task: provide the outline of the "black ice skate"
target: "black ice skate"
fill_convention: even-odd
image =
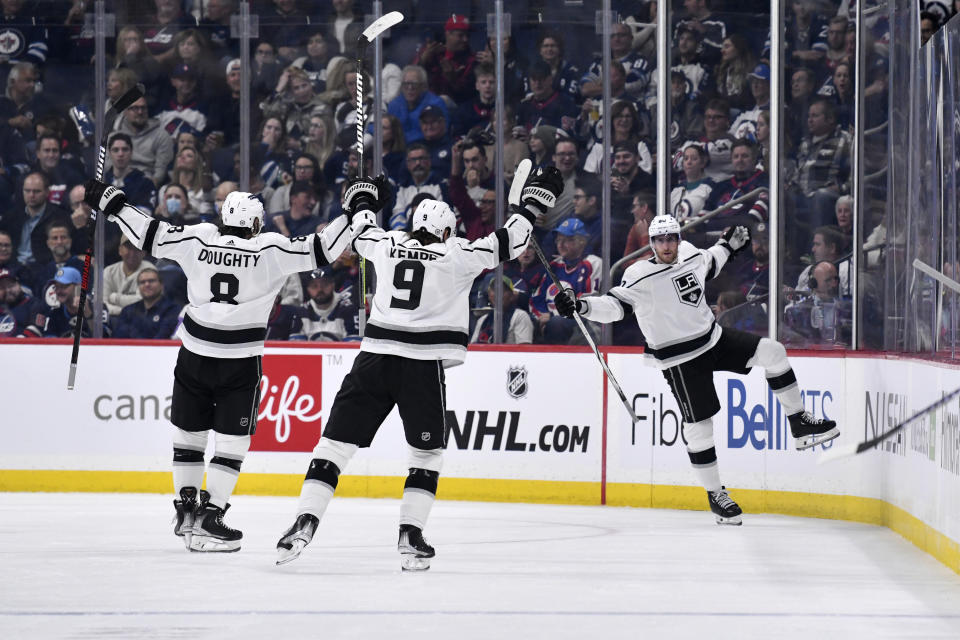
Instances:
[[[183,487],[180,491],[180,499],[174,499],[173,503],[176,510],[174,520],[175,524],[174,529],[175,536],[183,537],[185,546],[189,550],[193,531],[198,503],[197,489],[193,487]]]
[[[839,436],[839,431],[835,421],[817,418],[808,412],[804,411],[788,417],[792,434],[795,439],[796,450],[803,450],[829,441]]]
[[[735,501],[730,498],[724,486],[721,490],[714,492],[707,491],[710,509],[715,515],[717,524],[736,525],[742,525],[742,511]]]
[[[200,552],[234,552],[240,549],[242,538],[242,532],[227,526],[223,522],[223,516],[230,505],[228,504],[222,509],[209,502],[209,493],[201,490],[201,499],[197,513],[190,545],[190,550]]]
[[[401,567],[403,571],[424,571],[430,569],[430,560],[435,554],[434,548],[427,543],[423,537],[421,529],[413,525],[401,524],[399,531],[398,550],[401,555]]]
[[[297,558],[305,547],[311,541],[319,523],[318,518],[311,514],[305,513],[299,515],[294,523],[283,535],[277,544],[278,557],[276,563],[278,565],[283,565]]]

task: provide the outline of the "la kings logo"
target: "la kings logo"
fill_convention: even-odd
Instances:
[[[524,397],[528,391],[527,382],[527,370],[523,367],[509,367],[507,374],[507,391],[510,396],[517,399]]]
[[[703,288],[695,274],[691,272],[674,277],[673,282],[679,298],[682,303],[692,306],[698,305],[703,296]]]

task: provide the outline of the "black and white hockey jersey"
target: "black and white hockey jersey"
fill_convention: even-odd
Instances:
[[[512,215],[501,228],[486,236],[471,242],[463,238],[451,237],[447,241],[422,245],[403,231],[385,231],[376,225],[371,212],[359,212],[353,220],[354,248],[360,255],[373,262],[377,275],[377,284],[360,351],[394,355],[423,360],[443,360],[445,367],[463,363],[468,343],[469,293],[473,281],[483,270],[494,268],[500,263],[514,258],[525,250],[532,228],[531,220],[519,214]]]
[[[716,244],[705,251],[683,240],[679,246],[677,263],[663,264],[653,259],[634,263],[625,272],[620,286],[613,287],[603,296],[582,298],[588,305],[582,316],[600,322],[614,322],[633,312],[647,341],[644,355],[648,362],[663,370],[695,358],[715,345],[722,333],[705,298],[705,283],[719,273],[730,256],[729,249]]]
[[[316,269],[333,261],[342,253],[351,239],[344,216],[325,226],[321,233],[291,238],[275,233],[264,233],[249,239],[220,234],[217,226],[207,223],[185,226],[174,226],[151,217],[132,206],[126,204],[115,218],[128,238],[138,247],[158,258],[168,258],[178,263],[187,276],[189,304],[177,335],[188,350],[199,355],[224,358],[239,358],[262,355],[268,320],[275,299],[289,274]]]

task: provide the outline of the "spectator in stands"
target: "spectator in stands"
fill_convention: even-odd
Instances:
[[[230,181],[224,181],[217,185],[213,192],[214,200],[214,210],[217,215],[221,215],[222,207],[227,195],[232,192],[239,190],[239,186],[236,182]]]
[[[265,231],[276,232],[288,237],[295,237],[315,233],[317,227],[322,221],[320,217],[312,213],[317,203],[317,195],[313,183],[306,181],[296,181],[291,186],[289,192],[289,209],[271,216],[265,227]]]
[[[544,214],[543,219],[551,218],[554,226],[573,213],[575,206],[573,198],[575,183],[579,175],[577,169],[579,157],[579,147],[574,139],[558,133],[552,156],[552,164],[559,170],[564,182],[564,191],[557,199],[553,209]]]
[[[356,42],[364,27],[363,16],[354,9],[354,0],[332,0],[332,6],[334,10],[334,15],[329,26],[328,37],[337,43],[338,51],[345,55],[350,55]]]
[[[106,86],[107,98],[105,106],[105,112],[114,106],[115,102],[127,92],[138,84],[140,80],[136,72],[130,68],[126,67],[109,69]],[[118,114],[114,113],[110,118],[104,121],[104,128],[109,131],[114,128]]]
[[[640,113],[634,103],[627,101],[622,100],[612,103],[610,120],[613,125],[613,134],[611,146],[621,142],[636,141],[643,140],[650,128],[649,115],[644,111],[645,121],[641,118]],[[584,171],[591,173],[599,173],[601,169],[603,150],[602,140],[597,139],[589,151],[584,161]],[[606,128],[604,123],[607,118],[601,118],[597,123],[597,130],[601,137]],[[649,156],[649,151],[644,143],[647,155]],[[652,170],[652,163],[648,169]]]
[[[303,152],[316,158],[318,164],[321,168],[333,154],[336,135],[336,129],[332,117],[328,114],[311,114],[306,136],[301,139]]]
[[[475,163],[481,158],[485,159],[481,149],[473,142],[461,140],[453,145],[451,169],[449,181],[449,192],[450,202],[458,211],[465,230],[465,236],[470,242],[491,233],[496,229],[496,192],[476,184],[480,197],[477,204],[468,192],[467,182],[464,175],[467,170],[478,174],[478,168],[465,169],[465,157],[468,152]]]
[[[158,204],[153,216],[176,226],[198,222],[200,215],[193,209],[186,186],[178,183],[172,182],[164,185],[158,196]]]
[[[74,268],[67,266],[57,272],[52,282],[54,304],[40,303],[34,323],[38,333],[42,333],[43,337],[72,337],[79,308],[79,295],[81,279],[81,272]],[[81,335],[85,337],[92,337],[92,304],[86,304],[84,310],[84,319]],[[103,308],[103,332],[105,337],[109,337],[112,331],[107,310]]]
[[[146,98],[140,98],[124,111],[117,130],[129,135],[133,143],[132,166],[141,171],[159,187],[167,180],[167,168],[174,158],[173,141],[158,119],[149,117]]]
[[[929,39],[936,33],[940,26],[939,18],[933,13],[923,11],[920,15],[920,35],[921,45],[926,44]]]
[[[13,67],[22,62],[30,63],[40,69],[45,65],[49,51],[48,30],[44,20],[38,19],[36,13],[44,9],[32,3],[28,4],[23,0],[5,0],[0,15],[0,23],[6,35],[2,63],[4,72],[7,65],[13,63]]]
[[[317,196],[317,201],[311,213],[325,220],[326,216],[321,214],[319,208],[323,198],[324,189],[322,179],[322,175],[316,158],[306,153],[299,153],[293,161],[293,176],[285,175],[285,183],[276,189],[271,196],[266,210],[268,214],[280,213],[290,209],[290,191],[293,184],[298,181],[305,181],[311,184],[314,192]],[[291,179],[287,183],[286,178]]]
[[[696,143],[701,145],[707,152],[709,159],[705,171],[706,175],[716,183],[720,182],[729,178],[733,172],[731,157],[732,146],[735,140],[728,132],[730,125],[728,104],[724,99],[715,98],[708,101],[704,113],[704,134],[695,140],[684,143],[675,155],[673,165],[675,171],[682,171],[683,153],[688,145]]]
[[[679,220],[681,224],[698,217],[702,214],[714,188],[714,183],[703,173],[709,158],[706,151],[701,145],[691,144],[683,151],[683,164],[684,180],[671,191],[670,198],[671,215]]]
[[[351,89],[347,94],[345,99],[337,105],[334,111],[334,120],[338,131],[348,129],[356,130],[356,121],[358,116],[356,98],[356,66],[354,62],[344,64],[344,84]],[[368,121],[373,111],[371,84],[368,77],[363,83],[364,91],[365,117]]]
[[[272,95],[284,67],[277,58],[277,51],[272,42],[261,38],[255,49],[251,67],[251,88],[258,100],[264,100]]]
[[[154,0],[156,11],[154,15],[149,17],[143,24],[147,25],[143,30],[144,42],[150,52],[159,64],[168,68],[172,65],[176,52],[173,43],[175,35],[183,30],[196,27],[196,21],[193,16],[184,12],[182,3],[177,0]]]
[[[29,295],[22,287],[18,273],[0,266],[0,338],[25,337],[41,337],[42,333],[35,325],[36,313],[39,305],[34,296]],[[3,234],[0,234],[1,243]]]
[[[623,256],[627,256],[639,250],[649,248],[649,237],[648,233],[649,225],[655,216],[654,201],[654,196],[642,193],[633,197],[631,211],[633,222],[629,230],[623,252]],[[637,256],[624,265],[624,269],[634,262],[642,258],[642,256]]]
[[[85,193],[83,184],[74,187],[69,194],[70,218],[72,224],[71,235],[73,242],[73,250],[79,255],[85,253],[89,239],[86,226],[92,212],[90,207],[83,200]],[[102,254],[97,257],[105,265],[112,264],[119,260],[118,247],[122,233],[117,225],[104,225],[104,246]]]
[[[560,128],[564,125],[563,117],[571,118],[568,126],[577,115],[579,110],[573,101],[568,95],[561,93],[554,89],[550,66],[541,59],[533,63],[528,74],[528,80],[531,92],[520,104],[517,113],[517,123],[529,132],[534,126],[545,124]]]
[[[534,327],[529,312],[517,307],[518,289],[522,285],[522,281],[515,282],[505,275],[501,277],[503,282],[502,297],[502,317],[503,325],[502,336],[504,344],[532,344],[534,335]],[[494,314],[492,309],[478,320],[471,337],[470,343],[490,344],[494,342]],[[496,279],[491,276],[486,292],[487,298],[492,307],[495,300]]]
[[[160,101],[160,92],[165,82],[163,70],[160,64],[152,56],[145,43],[143,34],[136,26],[126,25],[119,29],[116,40],[116,49],[113,63],[117,71],[126,68],[136,74],[137,81],[144,85],[147,102],[152,105],[158,105]]]
[[[277,54],[288,63],[299,55],[299,48],[309,31],[310,20],[304,11],[298,6],[297,0],[272,0],[271,7],[260,10],[260,40],[272,43],[277,49]]]
[[[75,170],[72,164],[65,162],[61,159],[61,140],[58,135],[51,133],[44,133],[37,137],[35,152],[36,157],[33,169],[44,173],[50,181],[48,192],[48,200],[57,205],[65,205],[67,200],[67,194],[72,187],[84,181],[84,176]]]
[[[796,211],[801,221],[813,225],[818,225],[831,222],[834,216],[834,204],[838,196],[849,191],[848,184],[851,141],[849,134],[842,130],[837,123],[832,100],[821,97],[812,101],[808,110],[808,122],[809,134],[803,138],[797,154],[797,174],[795,182],[790,186]]]
[[[8,271],[19,279],[30,280],[30,271],[26,269],[23,264],[17,261],[15,247],[11,234],[5,230],[0,230],[0,269],[4,269]]]
[[[307,311],[302,320],[302,331],[309,341],[342,341],[357,334],[356,318],[357,310],[347,295],[337,292],[333,269],[329,265],[312,271],[306,285],[308,300],[303,304]]]
[[[848,63],[844,62],[836,65],[832,75],[818,92],[818,95],[832,98],[835,102],[835,109],[838,125],[845,130],[852,130],[854,115],[854,87],[852,81],[852,66]]]
[[[321,30],[311,33],[305,42],[306,54],[293,61],[292,67],[303,70],[312,84],[315,93],[320,94],[326,91],[328,67],[331,57],[326,33]]]
[[[127,237],[123,236],[119,245],[120,261],[109,265],[104,270],[103,298],[108,311],[111,316],[118,316],[125,307],[141,300],[141,295],[138,283],[138,276],[145,269],[154,267],[152,262],[144,260],[145,252],[133,245]]]
[[[566,95],[575,101],[580,99],[579,84],[581,75],[577,67],[564,58],[565,49],[563,35],[556,31],[549,30],[544,32],[538,37],[536,47],[539,58],[549,65],[554,89],[558,92]]]
[[[36,263],[32,269],[32,280],[29,284],[35,293],[41,294],[45,285],[51,280],[62,267],[69,266],[82,272],[84,264],[83,260],[72,253],[72,243],[71,236],[72,224],[66,220],[59,218],[45,226],[46,247],[50,255],[50,260],[42,263]]]
[[[198,27],[209,42],[211,59],[219,65],[223,64],[228,60],[238,57],[239,50],[231,35],[231,15],[238,13],[236,0],[207,0],[204,6],[203,17],[199,20]]]
[[[853,197],[850,195],[842,195],[837,200],[835,204],[835,209],[836,225],[846,240],[846,244],[843,249],[845,253],[848,248],[852,239],[853,229]]]
[[[214,215],[212,203],[211,184],[211,173],[207,168],[202,155],[195,147],[185,146],[177,152],[174,162],[174,167],[171,173],[171,182],[183,185],[187,190],[192,211],[196,213],[201,221]],[[163,188],[161,189],[160,198],[164,196]],[[192,223],[187,219],[186,224]]]
[[[201,96],[199,88],[200,72],[194,65],[179,64],[171,71],[169,85],[157,117],[161,124],[169,135],[176,137],[178,132],[188,126],[195,131],[204,131],[207,127],[208,117],[212,109],[211,104]]]
[[[0,97],[0,121],[4,121],[10,126],[18,130],[25,140],[34,140],[34,123],[36,119],[53,111],[54,107],[44,94],[37,92],[37,82],[39,78],[37,67],[32,62],[20,62],[13,65],[7,77],[5,96]]]
[[[528,145],[530,149],[530,155],[534,169],[552,165],[554,151],[557,138],[558,128],[547,125],[539,125],[531,129],[528,141]]]
[[[594,292],[597,275],[594,263],[586,259],[584,252],[587,241],[587,236],[583,223],[575,218],[568,218],[556,230],[558,257],[551,261],[550,265],[561,282],[574,290],[578,296]],[[530,299],[530,308],[539,325],[545,344],[567,344],[577,327],[571,318],[564,318],[557,314],[553,300],[558,292],[549,278],[543,278]]]
[[[633,35],[628,25],[620,23],[612,25],[610,41],[612,62],[619,62],[626,73],[625,91],[636,98],[643,96],[647,90],[650,83],[651,69],[648,61],[632,50]],[[580,95],[585,98],[595,98],[602,95],[602,75],[603,61],[602,56],[597,56],[593,61],[580,81]]]
[[[722,43],[727,37],[729,30],[724,19],[712,11],[712,0],[684,0],[684,6],[686,13],[676,25],[673,36],[673,42],[675,47],[678,40],[678,32],[681,27],[690,27],[701,34],[700,53],[704,62],[708,64],[716,64],[721,58]]]
[[[517,44],[512,36],[506,33],[502,43],[504,96],[506,101],[517,104],[522,98],[525,92],[524,75],[529,66],[529,61],[518,49]],[[476,64],[473,75],[478,76],[477,67],[484,65],[493,68],[495,64],[496,38],[494,34],[489,33],[486,42],[486,47],[476,52]],[[579,74],[575,74],[575,78],[579,78]]]
[[[707,206],[710,211],[716,209],[759,188],[769,189],[769,175],[758,165],[759,157],[758,145],[748,140],[742,139],[734,143],[732,149],[733,176],[728,180],[716,184]],[[708,223],[708,228],[718,230],[731,226],[743,224],[751,226],[767,220],[769,193],[765,192],[720,214]]]
[[[469,43],[470,23],[466,16],[454,14],[446,21],[444,28],[444,43],[429,40],[419,49],[414,63],[423,67],[427,72],[429,88],[434,94],[447,96],[457,103],[466,102],[474,96],[474,86],[473,69],[476,63],[475,54],[470,50]]]
[[[308,310],[301,305],[286,304],[282,302],[282,295],[278,293],[268,318],[266,340],[278,340],[282,341],[293,340],[304,340],[302,324]]]
[[[419,194],[426,193],[431,198],[448,202],[447,185],[439,172],[433,170],[430,152],[423,142],[417,142],[407,146],[406,165],[406,172],[396,191],[395,202],[389,225],[391,229],[395,230],[407,228],[410,213],[414,198]]]
[[[587,241],[584,252],[588,254],[602,255],[603,231],[601,208],[601,196],[600,181],[594,176],[587,173],[579,177],[573,175],[574,183],[571,188],[565,184],[564,191],[571,191],[572,215],[583,223]],[[618,258],[619,249],[616,242],[617,238],[611,238],[611,246],[614,259]]]
[[[802,67],[793,72],[791,79],[790,91],[791,93],[786,112],[786,124],[787,132],[795,147],[803,137],[808,133],[806,123],[809,105],[814,96],[815,88],[815,74],[810,68]]]
[[[850,304],[840,299],[838,283],[843,278],[838,276],[838,269],[832,262],[823,261],[809,267],[809,295],[799,301],[787,306],[784,315],[785,328],[797,333],[804,338],[823,344],[832,344],[836,342],[849,342]],[[803,341],[794,339],[795,344]]]
[[[475,86],[476,94],[468,100],[461,102],[453,115],[452,136],[462,136],[475,127],[484,127],[491,123],[491,115],[495,107],[495,96],[496,86],[495,69],[492,64],[478,64],[475,68]]]
[[[329,113],[329,107],[314,91],[314,86],[306,72],[299,68],[290,66],[283,71],[278,81],[274,98],[263,105],[263,114],[265,118],[274,117],[286,122],[286,133],[289,138],[298,140],[309,131],[310,115]]]
[[[446,113],[436,107],[428,106],[420,112],[420,123],[422,135],[421,143],[430,151],[432,166],[439,175],[447,175],[450,167],[451,143],[447,130]]]
[[[753,72],[749,74],[751,93],[754,99],[752,108],[742,112],[734,122],[730,129],[730,134],[735,138],[752,137],[756,139],[757,120],[761,111],[769,111],[770,93],[770,68],[765,62],[756,66]]]
[[[519,294],[516,302],[518,308],[529,309],[530,292],[534,291],[539,287],[541,280],[548,277],[537,257],[531,242],[525,249],[516,259],[503,263],[503,274],[516,283],[515,290]]]
[[[232,147],[240,142],[241,78],[241,62],[239,58],[229,60],[223,67],[226,90],[217,100],[217,107],[208,114],[207,129],[207,145],[211,154],[224,147]],[[251,129],[256,130],[259,126],[261,113],[257,105],[255,97],[251,91],[250,106]]]
[[[671,74],[671,145],[676,146],[688,139],[700,137],[704,134],[703,115],[699,103],[687,91],[688,86],[686,78],[682,71],[674,70]]]
[[[263,119],[258,136],[260,143],[252,154],[259,173],[267,185],[272,189],[280,186],[282,173],[289,170],[288,166],[286,129],[285,124],[281,118],[271,116]]]
[[[611,209],[614,217],[629,221],[631,217],[629,212],[632,205],[633,196],[642,191],[649,191],[655,189],[654,179],[652,174],[642,170],[639,163],[640,159],[636,142],[617,142],[613,147],[612,185],[611,194],[612,205]]]
[[[495,178],[487,162],[487,156],[483,145],[475,140],[467,139],[461,144],[462,161],[462,174],[468,189],[495,189]],[[452,170],[451,175],[456,172]]]
[[[10,233],[16,247],[18,261],[27,266],[49,262],[52,257],[46,245],[46,227],[53,222],[69,222],[69,214],[63,209],[48,201],[49,180],[42,172],[31,172],[25,177],[22,188],[22,205],[13,211],[9,217],[4,217],[4,229]]]
[[[761,223],[754,226],[751,235],[751,250],[752,258],[746,261],[740,261],[740,267],[737,271],[737,280],[740,290],[748,301],[761,300],[767,296],[769,289],[769,234],[767,224]]]
[[[831,225],[817,228],[814,232],[811,249],[812,261],[800,274],[795,288],[796,292],[806,292],[812,289],[810,280],[814,267],[821,262],[829,262],[835,265],[839,263],[840,289],[843,295],[849,295],[849,276],[850,260],[843,260],[842,252],[844,244],[844,238],[837,228]]]
[[[132,339],[168,339],[172,337],[177,328],[180,306],[164,294],[164,287],[158,270],[152,266],[146,266],[137,275],[137,285],[141,299],[124,307],[115,321],[113,337]]]
[[[214,101],[219,97],[220,89],[220,65],[211,52],[209,40],[201,30],[194,28],[178,32],[174,38],[173,45],[175,53],[173,60],[173,68],[177,69],[184,65],[193,70],[196,76],[197,93],[205,102]]]
[[[829,19],[826,40],[827,48],[823,62],[828,73],[832,73],[837,64],[847,60],[846,45],[846,37],[849,26],[849,21],[845,16],[837,15]]]
[[[406,144],[400,122],[395,116],[385,114],[382,119],[382,150],[381,165],[388,176],[395,182],[399,180],[402,170],[406,153]]]
[[[792,11],[787,13],[785,32],[786,62],[793,66],[805,66],[816,69],[822,69],[823,61],[826,55],[827,47],[827,20],[823,15],[816,12],[815,0],[792,0],[791,5]]]
[[[720,61],[715,70],[717,96],[728,101],[729,107],[739,111],[749,108],[753,101],[750,89],[750,80],[749,76],[756,66],[756,62],[745,37],[739,34],[729,34],[722,42]]]
[[[123,190],[129,203],[150,213],[156,208],[157,193],[154,183],[145,176],[143,172],[132,166],[133,144],[131,137],[127,134],[122,132],[118,132],[111,135],[108,142],[108,148],[110,160],[110,168],[104,173],[104,182],[111,184]]]
[[[421,140],[423,136],[420,127],[420,116],[422,111],[430,105],[441,110],[446,121],[447,115],[447,108],[445,103],[435,94],[427,90],[427,71],[420,65],[409,65],[404,68],[402,73],[401,94],[392,100],[388,105],[388,112],[399,119],[403,127],[404,137],[407,144]]]
[[[702,93],[712,88],[710,80],[710,70],[708,66],[702,63],[700,51],[700,33],[689,24],[678,26],[677,33],[677,49],[673,59],[673,71],[679,71],[683,74],[686,86],[684,92],[694,100],[699,100]]]

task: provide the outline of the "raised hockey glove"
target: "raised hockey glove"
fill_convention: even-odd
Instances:
[[[554,300],[557,311],[562,317],[568,318],[572,318],[575,312],[582,313],[585,308],[585,304],[580,300],[573,297],[570,289],[564,289],[557,294]]]
[[[390,197],[391,190],[389,183],[383,174],[372,179],[362,179],[356,178],[350,181],[344,194],[342,206],[351,222],[353,217],[358,211],[365,210],[377,213],[385,206]]]
[[[85,191],[84,200],[92,209],[103,212],[108,218],[117,214],[127,202],[124,193],[112,185],[108,185],[101,181],[94,179],[90,179],[84,185]]]
[[[726,229],[717,244],[726,247],[730,252],[732,257],[744,249],[751,242],[751,238],[749,230],[746,226],[740,225]]]
[[[521,192],[521,204],[528,212],[536,217],[541,216],[555,206],[557,198],[561,195],[564,189],[564,182],[559,170],[552,166],[539,168],[531,172]]]

